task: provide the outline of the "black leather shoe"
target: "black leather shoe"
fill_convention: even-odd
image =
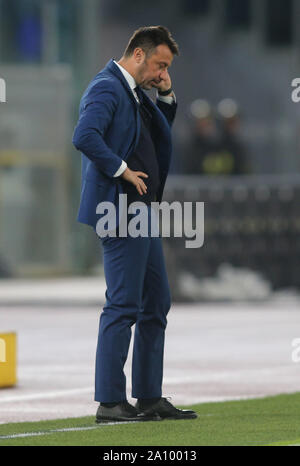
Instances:
[[[198,417],[195,411],[189,410],[182,410],[175,407],[169,402],[167,398],[163,398],[143,410],[141,404],[137,401],[135,406],[138,411],[144,413],[144,415],[149,416],[153,415],[155,412],[159,415],[161,419],[193,419]]]
[[[136,408],[128,403],[128,401],[123,401],[113,407],[109,408],[100,404],[97,411],[96,416],[96,423],[109,422],[113,422],[144,421],[148,421],[161,420],[159,416],[155,413],[150,413],[149,415],[144,413],[140,413]]]

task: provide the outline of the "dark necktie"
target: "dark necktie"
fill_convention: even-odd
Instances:
[[[134,89],[138,97],[139,101],[139,102],[142,106],[143,102],[143,96],[141,88],[138,86],[137,85]]]
[[[140,104],[139,103],[139,108],[141,115],[143,118],[148,128],[150,128],[152,116],[151,112],[150,112],[145,103],[145,102],[141,88],[138,86],[137,85],[134,89],[138,97]]]

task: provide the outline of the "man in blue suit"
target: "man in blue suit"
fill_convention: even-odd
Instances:
[[[78,220],[91,226],[98,231],[97,224],[100,218],[97,207],[101,202],[110,201],[119,212],[119,194],[126,194],[128,204],[141,200],[146,208],[146,214],[151,218],[151,202],[161,201],[170,163],[171,151],[171,136],[170,129],[176,113],[176,103],[168,70],[174,56],[178,54],[178,47],[167,28],[160,26],[138,28],[130,39],[122,58],[118,62],[111,60],[92,80],[81,99],[79,120],[74,132],[73,143],[82,154],[82,187]],[[119,223],[114,235],[101,236],[106,284],[106,302],[100,317],[99,332],[96,358],[95,401],[100,402],[96,416],[96,422],[115,421],[132,421],[191,418],[197,417],[193,411],[176,409],[162,394],[164,339],[171,299],[160,236],[150,234],[136,237],[119,235]],[[126,379],[123,368],[127,358],[133,323],[135,328],[132,369],[132,397],[137,399],[135,407],[128,403],[126,395]],[[157,101],[155,105],[142,90],[158,89]]]

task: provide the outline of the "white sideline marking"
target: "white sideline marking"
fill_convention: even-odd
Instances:
[[[40,436],[58,432],[67,432],[80,431],[93,430],[98,428],[101,427],[112,425],[131,424],[136,423],[141,421],[123,421],[121,422],[106,422],[102,424],[98,424],[97,426],[83,427],[65,428],[57,429],[53,429],[46,431],[30,432],[17,434],[5,435],[0,435],[0,440],[8,439],[21,438],[27,437]]]
[[[94,430],[98,428],[110,425],[117,425],[132,424],[140,422],[140,421],[124,421],[120,422],[107,422],[100,424],[96,426],[84,427],[64,428],[58,429],[53,429],[46,431],[30,432],[17,434],[5,435],[0,435],[0,440],[8,439],[21,438],[46,435],[50,433],[62,432],[85,431],[90,430]],[[198,415],[201,417],[205,417],[214,416],[214,414],[207,413],[207,414]],[[159,421],[154,421],[157,422]]]
[[[41,393],[32,394],[15,396],[9,397],[0,398],[0,403],[10,402],[15,401],[21,401],[30,400],[43,399],[61,397],[68,395],[84,393],[89,393],[94,391],[94,388],[90,387],[84,387],[86,388],[71,389]]]

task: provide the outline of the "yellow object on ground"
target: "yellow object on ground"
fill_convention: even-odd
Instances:
[[[0,387],[7,387],[15,385],[17,381],[17,356],[16,333],[10,332],[12,333],[0,333]]]

